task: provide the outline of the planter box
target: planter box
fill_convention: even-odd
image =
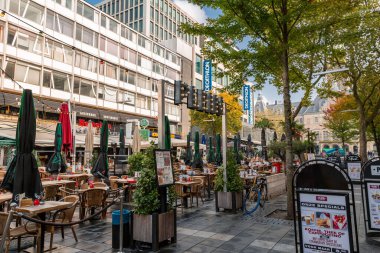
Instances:
[[[242,192],[215,192],[215,198],[216,212],[219,212],[219,208],[228,209],[228,210],[232,210],[236,213],[237,209],[241,209],[243,205],[243,196]]]
[[[133,214],[133,230],[133,240],[152,244],[152,251],[159,251],[159,243],[170,239],[172,243],[176,242],[176,235],[177,237],[176,228],[176,213],[175,209],[165,213],[146,215]]]
[[[267,194],[269,199],[277,196],[281,195],[286,192],[286,176],[284,173],[281,173],[272,175],[266,177],[267,179]]]

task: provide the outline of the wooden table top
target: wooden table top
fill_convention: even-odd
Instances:
[[[16,208],[16,211],[24,213],[27,213],[31,215],[36,215],[42,213],[64,209],[71,206],[74,203],[70,202],[50,201],[44,201],[46,202],[42,205],[35,206],[19,207]]]
[[[211,175],[209,176],[213,175],[216,175],[216,173],[214,172],[210,173],[202,173],[200,174],[206,176]]]
[[[198,182],[192,181],[188,181],[190,182],[186,181],[187,182],[182,181],[176,181],[175,184],[178,184],[186,186],[190,186],[196,184],[198,184]]]
[[[91,176],[90,174],[86,174],[82,173],[83,174],[67,174],[59,175],[60,178],[70,179],[74,179],[85,176],[89,177]]]
[[[89,190],[98,189],[108,191],[109,189],[109,187],[96,187],[92,188],[84,189],[80,189],[74,190],[78,193],[84,193],[84,192]]]
[[[2,202],[8,201],[12,199],[12,195],[14,195],[10,192],[6,192],[4,193],[0,193],[0,203],[4,203]]]
[[[42,185],[43,187],[50,186],[55,186],[55,185],[57,186],[66,184],[71,183],[75,183],[75,181],[69,180],[52,180],[50,181],[42,181]]]

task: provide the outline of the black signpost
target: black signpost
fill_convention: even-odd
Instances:
[[[294,221],[296,252],[307,253],[316,252],[357,253],[359,252],[357,227],[353,184],[346,171],[340,167],[337,163],[330,162],[323,159],[306,161],[297,169],[293,177],[293,191]]]
[[[361,160],[359,156],[354,154],[355,155],[348,155],[345,159],[345,168],[347,173],[354,184],[360,184],[361,173],[362,163],[361,165]]]
[[[366,237],[369,243],[373,243],[380,244],[380,241],[375,240],[374,237],[378,237],[380,240],[380,158],[377,157],[370,160],[363,165],[361,176],[361,188],[363,204],[364,221],[365,227]]]

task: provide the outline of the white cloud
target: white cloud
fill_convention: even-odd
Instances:
[[[207,16],[204,10],[203,10],[197,5],[190,3],[186,0],[174,0],[174,3],[179,6],[182,10],[198,22],[201,23],[205,23],[207,18]]]

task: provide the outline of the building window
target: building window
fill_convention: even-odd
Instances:
[[[77,4],[77,13],[82,16],[92,21],[94,21],[94,10],[89,6],[88,6],[85,4],[78,1]]]
[[[42,25],[43,21],[44,8],[41,6],[33,2],[26,0],[11,0],[13,1],[9,1],[10,6],[9,7],[10,12],[12,12],[20,16],[40,25]]]
[[[118,57],[118,43],[115,42],[109,39],[107,39],[107,53],[111,54],[117,57]]]
[[[202,81],[198,79],[196,79],[196,88],[198,89],[202,89]]]
[[[78,24],[77,23],[76,34],[76,39],[84,43],[94,47],[97,47],[98,43],[98,34],[95,32]]]
[[[319,118],[317,117],[314,118],[314,123],[318,123],[319,122]]]
[[[196,56],[196,65],[195,67],[196,73],[201,74],[202,74],[202,60],[201,56],[197,55]]]

